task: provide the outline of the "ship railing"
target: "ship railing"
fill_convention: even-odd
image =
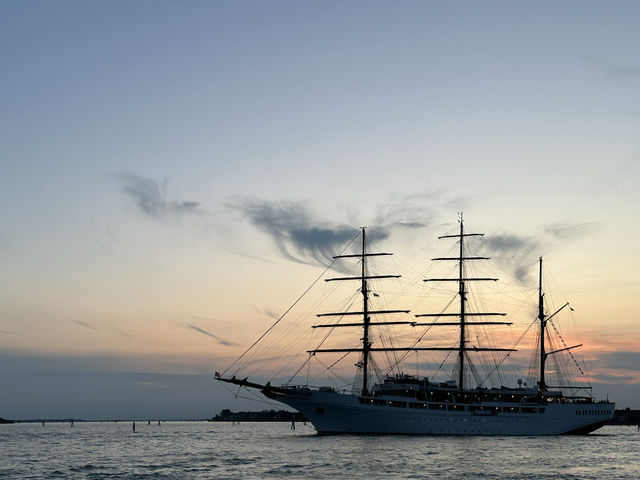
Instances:
[[[323,386],[301,385],[282,385],[281,389],[293,392],[309,392],[313,391],[320,392],[329,392],[348,395],[354,394],[351,390],[345,389],[338,389],[334,387],[330,386]]]

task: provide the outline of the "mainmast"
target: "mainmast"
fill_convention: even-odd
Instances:
[[[465,238],[475,236],[484,236],[484,233],[465,233],[464,228],[463,217],[460,213],[460,226],[458,234],[440,236],[439,239],[452,238],[457,238],[459,242],[459,253],[457,257],[441,257],[431,259],[437,261],[458,261],[458,277],[446,279],[444,278],[424,279],[425,282],[444,281],[454,281],[458,283],[458,292],[460,304],[459,310],[459,314],[424,314],[416,315],[416,317],[422,317],[459,316],[459,322],[434,323],[432,325],[460,325],[460,331],[458,347],[452,349],[458,351],[458,386],[461,390],[465,388],[465,360],[467,351],[512,351],[512,349],[506,349],[467,347],[467,325],[494,325],[498,324],[507,325],[511,325],[511,322],[469,322],[466,317],[473,316],[504,316],[504,313],[469,313],[466,308],[467,298],[467,292],[465,286],[466,282],[475,281],[497,281],[497,278],[483,278],[479,277],[471,278],[465,276],[464,261],[489,260],[489,257],[471,256],[465,256],[465,249],[464,242]]]
[[[463,252],[464,242],[464,231],[462,213],[460,218],[459,249],[459,286],[460,308],[460,321],[459,364],[459,388],[463,390],[464,378],[464,348],[466,344],[465,305],[466,301],[466,294],[465,289],[463,264],[464,260]]]

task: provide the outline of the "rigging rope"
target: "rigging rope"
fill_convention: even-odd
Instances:
[[[552,326],[556,334],[559,338],[564,346],[564,347],[568,348],[568,346],[565,341],[564,339],[556,327],[553,321],[554,320],[549,320],[549,322]],[[585,374],[581,367],[570,350],[567,350],[567,352],[580,372],[582,376],[585,376]]]
[[[506,359],[510,356],[511,352],[508,352],[495,366],[489,374],[489,375],[484,378],[477,386],[481,386],[499,367]],[[512,347],[514,350],[520,342],[524,337],[532,326],[537,323],[537,319],[534,319],[529,325],[517,340]]]
[[[253,401],[261,403],[265,403],[277,409],[279,405],[272,403],[265,399],[257,396],[257,395],[254,391],[250,390],[246,387],[240,387],[236,394],[229,386],[225,384],[220,382],[224,388],[232,394],[233,394],[235,398],[238,398],[246,400]],[[255,397],[256,398],[245,397],[240,395],[239,392],[243,389]]]
[[[268,334],[299,302],[309,291],[326,273],[333,265],[336,261],[335,257],[322,272],[312,283],[296,300],[256,341],[241,355],[224,370],[221,375],[222,376],[234,366]],[[340,255],[346,251],[353,242],[359,237],[360,233],[358,233],[345,247],[340,253]]]
[[[437,322],[440,317],[436,317],[434,321],[429,325],[427,326],[425,330],[410,346],[411,349],[416,346],[424,337],[429,331],[433,325]],[[401,355],[397,362],[396,362],[388,368],[386,373],[387,375],[403,361],[409,354],[411,350],[407,350],[403,355]],[[457,298],[454,296],[448,304],[442,309],[440,313],[444,313],[453,302]]]

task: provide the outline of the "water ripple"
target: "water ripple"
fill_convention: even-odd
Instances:
[[[636,448],[640,435],[634,427],[605,427],[597,435],[553,437],[501,437],[339,436],[317,436],[309,425],[292,432],[286,423],[211,424],[206,422],[166,422],[162,426],[140,425],[134,434],[126,422],[114,423],[78,423],[72,430],[67,424],[23,424],[3,425],[0,431],[3,459],[0,465],[0,477],[7,480],[53,478],[102,480],[107,479],[269,479],[292,478],[332,479],[338,476],[353,479],[377,478],[459,480],[497,480],[517,478],[521,480],[602,480],[638,480]]]

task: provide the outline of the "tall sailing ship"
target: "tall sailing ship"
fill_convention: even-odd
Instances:
[[[543,288],[542,258],[539,259],[538,301],[536,327],[538,339],[534,365],[537,370],[536,386],[528,386],[518,379],[517,386],[487,387],[481,381],[472,386],[470,379],[477,376],[471,357],[486,352],[503,355],[500,361],[493,360],[496,370],[515,348],[476,346],[469,333],[476,327],[489,328],[512,323],[491,318],[503,317],[505,313],[472,311],[469,285],[484,282],[496,282],[497,278],[469,275],[467,265],[490,258],[467,253],[468,237],[480,237],[484,234],[466,233],[461,215],[456,233],[438,238],[457,240],[453,255],[431,259],[437,262],[451,262],[456,265],[454,277],[422,279],[426,282],[457,286],[455,297],[458,307],[456,312],[420,313],[409,320],[374,320],[397,315],[409,316],[410,310],[371,308],[371,296],[379,296],[370,289],[370,282],[399,277],[399,275],[377,275],[369,272],[368,265],[372,258],[392,254],[368,252],[366,228],[361,229],[361,247],[358,253],[335,256],[333,260],[354,259],[359,262],[358,275],[325,279],[326,282],[358,282],[362,308],[355,311],[347,311],[317,314],[318,318],[328,318],[331,322],[312,325],[313,329],[326,329],[331,332],[343,328],[361,331],[359,345],[352,347],[323,348],[328,334],[317,348],[307,350],[308,360],[320,355],[341,354],[341,359],[352,354],[359,355],[354,389],[342,390],[329,386],[294,385],[290,381],[279,386],[238,377],[240,370],[232,370],[235,364],[214,378],[221,382],[234,385],[241,389],[257,389],[265,396],[294,408],[302,413],[320,434],[359,433],[382,434],[525,435],[587,434],[606,424],[613,415],[615,403],[595,400],[590,393],[590,385],[547,385],[547,359],[563,352],[568,352],[582,345],[553,345],[551,351],[546,345],[550,338],[548,328],[555,316],[567,307],[568,303],[551,314],[547,313]],[[407,345],[397,346],[393,343],[372,341],[372,330],[390,326],[417,328],[455,327],[458,331],[455,346],[425,346],[424,333]],[[399,369],[400,360],[423,351],[453,354],[457,357],[452,375],[446,381],[436,381],[425,376],[404,374]],[[376,376],[374,356],[382,354],[400,356],[385,374]]]

